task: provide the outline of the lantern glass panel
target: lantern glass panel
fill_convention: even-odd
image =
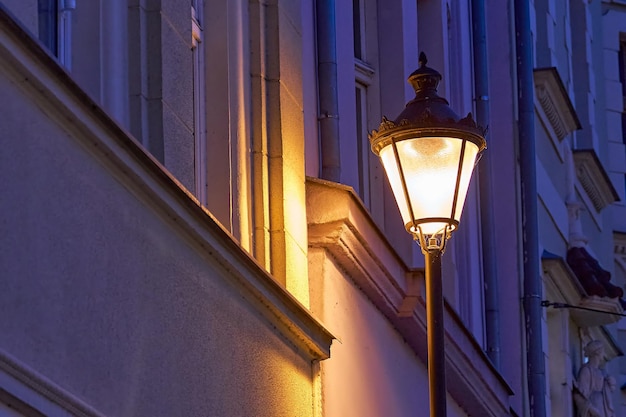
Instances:
[[[441,220],[423,223],[419,221],[430,218],[447,219],[459,221],[479,147],[470,141],[466,141],[456,206],[454,215],[452,210],[463,139],[444,137],[421,137],[395,142],[411,202],[414,218],[412,219],[403,188],[401,177],[394,150],[391,144],[381,150],[380,155],[404,222],[407,226],[415,220],[421,224],[422,230],[425,234],[434,234],[442,231],[448,223]]]

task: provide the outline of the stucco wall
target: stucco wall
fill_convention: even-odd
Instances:
[[[211,253],[180,233],[174,219],[166,217],[163,211],[146,198],[147,191],[131,185],[130,174],[96,158],[99,150],[79,136],[70,115],[59,113],[24,81],[24,89],[0,70],[0,145],[0,188],[2,215],[0,226],[0,266],[3,287],[0,296],[0,349],[37,371],[108,416],[309,416],[313,414],[311,358],[278,332],[240,292],[230,274],[213,259]]]
[[[36,37],[38,34],[38,15],[37,0],[2,0],[1,2],[9,11],[16,18]]]
[[[309,253],[310,271],[317,279],[312,285],[312,307],[337,338],[337,342],[333,346],[331,359],[322,362],[323,405],[324,415],[328,417],[359,416],[365,417],[386,416],[403,417],[428,415],[429,411],[427,368],[401,336],[349,277],[323,249],[311,248]],[[454,400],[448,396],[448,416],[466,416]]]

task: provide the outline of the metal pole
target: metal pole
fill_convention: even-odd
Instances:
[[[430,417],[446,417],[445,355],[443,311],[444,305],[442,287],[441,258],[442,253],[440,249],[428,249],[425,253],[425,262],[426,298],[427,320],[428,359],[429,394],[430,404]]]

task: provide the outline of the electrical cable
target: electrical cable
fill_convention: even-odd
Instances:
[[[626,317],[626,314],[606,311],[602,310],[585,307],[578,306],[574,306],[566,303],[552,302],[548,300],[543,300],[540,304],[544,307],[552,307],[556,309],[568,308],[588,311],[606,314],[615,315],[619,316]]]

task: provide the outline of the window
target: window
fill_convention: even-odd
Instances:
[[[366,57],[365,16],[365,0],[353,0],[353,27],[355,74],[355,134],[357,155],[356,166],[358,173],[358,184],[356,184],[358,194],[367,207],[371,209],[370,192],[370,176],[369,161],[372,155],[370,150],[368,137],[369,125],[369,88],[373,81],[374,77],[374,69],[365,61]]]
[[[58,52],[58,22],[57,18],[58,4],[58,0],[38,0],[38,7],[39,29],[39,39],[50,51],[53,55],[57,56]]]
[[[76,0],[38,0],[38,15],[39,39],[59,61],[62,65],[69,69],[71,68],[71,13],[76,7]]]
[[[448,39],[447,54],[447,67],[448,73],[443,77],[447,77],[447,81],[443,78],[447,89],[446,94],[452,108],[459,114],[464,115],[472,110],[472,83],[466,82],[468,68],[471,74],[472,60],[468,48],[464,46],[467,39],[471,39],[471,30],[466,19],[463,18],[468,14],[467,5],[460,2],[455,2],[446,4],[447,35]],[[446,67],[441,69],[445,71]]]
[[[59,3],[58,13],[57,44],[58,51],[57,56],[62,65],[71,70],[72,49],[71,46],[72,33],[71,13],[76,7],[76,0],[57,0]]]
[[[357,159],[356,163],[358,171],[358,194],[367,207],[371,209],[370,190],[370,176],[369,161],[373,154],[370,149],[368,137],[369,127],[369,114],[368,91],[373,78],[374,72],[368,65],[355,59],[356,76],[355,79],[355,91],[356,139]]]
[[[367,180],[369,176],[369,165],[368,161],[369,155],[368,137],[367,118],[367,86],[356,81],[355,94],[356,124],[356,134],[358,161],[357,161],[359,176],[359,193],[362,200],[368,204],[370,199],[369,196],[369,185]]]
[[[353,0],[353,28],[354,50],[354,57],[361,60],[365,60],[364,47],[365,44],[364,39],[364,7],[362,7],[361,0]]]
[[[194,116],[195,164],[195,188],[196,196],[202,205],[206,205],[207,201],[206,138],[205,126],[206,122],[204,114],[205,106],[205,99],[204,60],[204,54],[202,30],[203,13],[202,0],[192,0],[191,16],[192,34],[193,68],[193,94]]]

